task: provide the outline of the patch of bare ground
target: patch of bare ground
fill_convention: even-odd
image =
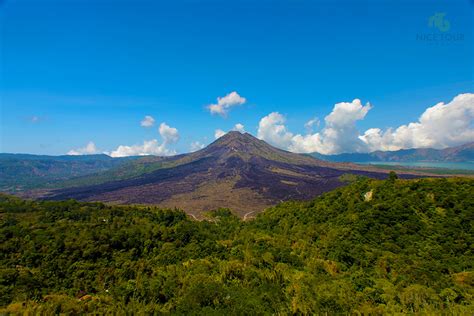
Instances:
[[[201,219],[203,212],[223,208],[227,208],[240,217],[242,217],[249,212],[261,212],[266,208],[274,204],[271,200],[265,198],[249,188],[234,188],[238,178],[206,182],[200,185],[197,189],[192,192],[183,193],[174,195],[168,199],[158,204],[160,207],[171,208],[175,207],[181,209],[197,218]]]

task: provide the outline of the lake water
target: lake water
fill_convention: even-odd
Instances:
[[[428,168],[441,168],[445,169],[466,170],[474,170],[474,162],[387,162],[374,161],[370,162],[356,162],[354,163],[363,164],[383,165],[396,166],[415,167]]]

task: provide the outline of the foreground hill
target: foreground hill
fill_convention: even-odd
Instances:
[[[43,192],[38,197],[56,200],[62,200],[71,198],[83,201],[100,201],[119,204],[150,204],[172,208],[177,207],[199,217],[202,211],[223,207],[231,209],[241,216],[253,214],[279,202],[287,200],[306,200],[343,185],[340,177],[347,173],[385,179],[386,174],[382,171],[352,164],[329,163],[308,156],[292,153],[275,148],[247,133],[229,132],[202,150],[189,154],[165,158],[157,157],[149,157],[131,162],[101,174],[72,180],[67,188]]]
[[[369,153],[347,153],[335,155],[324,155],[316,153],[311,154],[314,157],[328,161],[337,162],[474,162],[474,142],[463,145],[439,150],[430,148],[406,149],[395,151],[376,151]]]
[[[363,179],[307,202],[287,202],[267,210],[252,221],[241,221],[226,210],[211,212],[205,221],[193,221],[182,212],[162,210],[152,207],[114,206],[95,203],[28,201],[6,196],[0,196],[0,313],[27,314],[77,314],[81,313],[110,314],[157,314],[161,313],[215,315],[292,314],[392,314],[471,315],[474,308],[474,256],[472,251],[474,216],[474,180],[464,179],[394,180],[384,181]]]

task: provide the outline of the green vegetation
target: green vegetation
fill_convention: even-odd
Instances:
[[[158,157],[152,157],[154,158],[145,157],[130,161],[116,168],[112,168],[105,171],[79,177],[70,178],[62,181],[57,181],[48,186],[52,188],[66,188],[102,184],[108,182],[130,179],[164,168],[169,168],[169,163],[159,161],[164,158]]]
[[[11,192],[39,188],[46,188],[60,186],[64,180],[80,177],[79,179],[92,174],[101,174],[105,171],[119,167],[138,158],[135,157],[113,158],[105,155],[63,156],[50,156],[19,154],[4,154],[0,153],[0,191]]]
[[[393,170],[397,172],[401,172],[408,173],[418,172],[430,174],[435,175],[452,175],[469,176],[474,175],[474,171],[472,170],[458,169],[460,170],[454,169],[440,168],[418,167],[410,166],[412,167],[403,166],[399,165],[369,164],[373,168],[387,170]]]
[[[359,181],[366,179],[367,179],[367,177],[353,174],[347,173],[345,173],[339,177],[339,179],[341,182],[349,184],[354,182]]]
[[[472,314],[474,309],[473,233],[474,217],[474,181],[467,179],[442,179],[402,180],[392,176],[390,180],[352,179],[351,184],[322,196],[310,202],[287,202],[269,209],[254,220],[243,222],[226,209],[210,212],[206,221],[194,221],[178,210],[162,210],[150,207],[110,206],[99,203],[79,203],[72,200],[61,202],[33,202],[0,195],[0,307],[0,314],[16,313],[45,314],[109,313],[114,314],[157,313],[221,315],[282,314]]]

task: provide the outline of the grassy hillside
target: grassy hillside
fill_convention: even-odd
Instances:
[[[371,167],[375,169],[392,170],[398,173],[423,172],[433,175],[440,175],[453,176],[457,175],[462,176],[470,176],[474,175],[474,170],[458,169],[451,169],[436,167],[437,168],[423,167],[414,167],[410,166],[410,167],[398,165],[380,164],[370,164]]]
[[[348,186],[328,193],[310,202],[288,202],[269,209],[252,221],[243,222],[226,210],[210,212],[206,221],[192,221],[183,212],[146,207],[107,206],[100,203],[56,202],[29,202],[6,196],[0,198],[1,237],[0,270],[0,313],[56,313],[109,312],[117,314],[144,312],[206,315],[352,313],[377,314],[411,313],[446,314],[472,314],[474,307],[473,235],[474,215],[474,181],[466,179],[378,180],[359,179]]]
[[[164,168],[168,168],[174,164],[168,161],[174,158],[150,156],[151,157],[137,157],[115,167],[104,171],[77,177],[70,178],[62,181],[57,181],[51,184],[49,187],[54,188],[62,188],[77,187],[89,185],[99,184],[127,179],[131,179]]]
[[[136,159],[138,157],[112,158],[106,155],[63,156],[50,156],[19,154],[0,154],[0,191],[9,192],[42,187],[50,187],[65,180],[103,172],[125,164],[129,161]]]

